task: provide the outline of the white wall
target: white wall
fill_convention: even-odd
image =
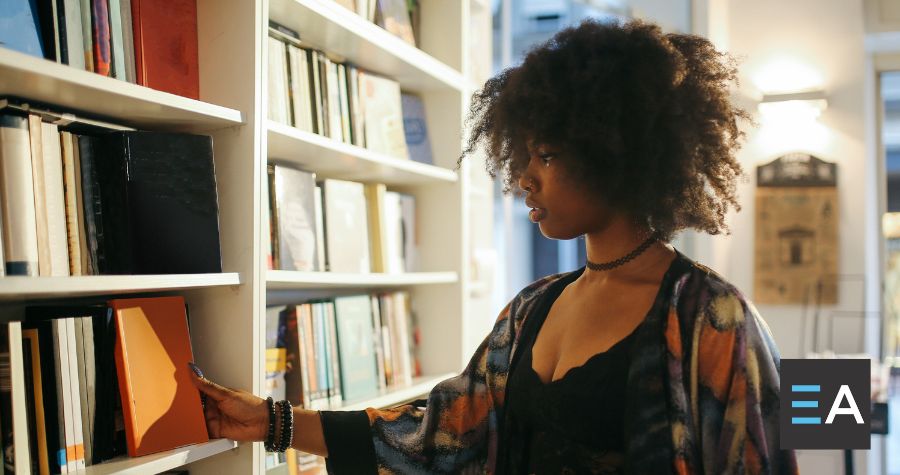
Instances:
[[[714,41],[739,57],[741,87],[736,96],[744,106],[750,106],[760,127],[745,127],[748,134],[739,158],[749,179],[738,187],[743,211],[729,217],[731,236],[693,236],[693,254],[753,297],[755,167],[787,152],[804,151],[839,165],[838,189],[840,208],[838,273],[843,276],[839,283],[839,304],[822,309],[824,317],[834,310],[864,311],[865,307],[864,289],[866,224],[866,79],[867,67],[864,45],[865,34],[862,1],[840,0],[708,0],[695,3],[695,31],[702,34],[714,33]],[[829,105],[819,118],[818,125],[802,132],[767,127],[756,112],[752,98],[764,93],[797,91],[806,89],[823,89]],[[758,305],[758,309],[771,328],[783,358],[800,358],[805,351],[800,347],[802,306]],[[842,453],[836,451],[799,451],[801,473],[843,473]],[[869,451],[856,451],[857,473],[881,473],[878,463],[867,465]],[[862,338],[862,321],[859,326],[846,330],[842,336],[845,342]],[[820,329],[821,342],[826,345],[827,318]],[[811,347],[812,334],[807,334],[807,350]]]

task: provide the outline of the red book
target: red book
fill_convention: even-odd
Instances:
[[[110,27],[108,9],[108,0],[92,0],[91,3],[93,46],[94,72],[106,76],[111,76],[111,70]]]
[[[199,100],[199,78],[196,0],[131,0],[136,74],[138,84],[159,90]]]
[[[117,335],[114,354],[122,403],[128,453],[133,457],[169,450],[174,448],[209,441],[199,393],[191,381],[187,364],[193,360],[183,297],[157,297],[111,300],[108,305],[114,310]]]

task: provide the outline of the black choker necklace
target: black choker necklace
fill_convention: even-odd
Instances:
[[[622,265],[637,257],[647,249],[648,249],[650,245],[658,239],[657,233],[653,233],[651,236],[635,249],[625,256],[610,262],[600,263],[595,263],[587,260],[586,265],[588,269],[595,271],[606,271]]]

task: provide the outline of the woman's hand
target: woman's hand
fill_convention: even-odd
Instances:
[[[205,378],[199,368],[194,363],[189,363],[193,383],[205,398],[205,416],[210,438],[226,438],[238,441],[265,441],[268,429],[268,409],[266,401],[247,392],[223,387]]]

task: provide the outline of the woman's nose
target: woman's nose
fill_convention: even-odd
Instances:
[[[518,179],[518,184],[521,189],[526,192],[533,192],[535,184],[532,176],[526,171],[522,173]]]

